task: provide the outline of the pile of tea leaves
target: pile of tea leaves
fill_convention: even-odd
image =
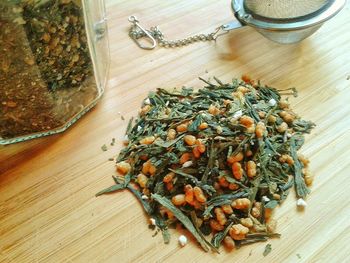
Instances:
[[[222,243],[229,249],[279,236],[275,231],[277,222],[272,218],[272,212],[287,196],[290,190],[294,185],[298,198],[305,198],[309,193],[308,187],[313,179],[308,169],[308,160],[297,152],[304,143],[303,133],[309,133],[314,126],[312,122],[303,120],[292,111],[287,100],[281,99],[281,95],[296,95],[295,88],[280,91],[253,81],[246,76],[240,80],[236,79],[227,85],[215,78],[215,83],[203,80],[207,86],[196,91],[191,88],[169,90],[161,89],[151,93],[144,101],[138,118],[129,122],[124,141],[126,146],[120,153],[116,161],[116,168],[119,175],[113,177],[116,184],[96,194],[98,195],[126,189],[132,192],[139,200],[156,228],[162,231],[165,243],[170,241],[168,229],[176,224],[185,227],[196,239],[205,251],[213,250],[217,251]]]

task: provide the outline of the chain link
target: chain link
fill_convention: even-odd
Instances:
[[[218,34],[220,30],[223,30],[225,34],[227,32],[221,27],[218,28],[213,32],[209,34],[197,34],[186,38],[175,40],[166,40],[163,34],[160,30],[158,26],[152,27],[148,30],[140,26],[139,22],[136,17],[132,16],[128,20],[133,24],[130,29],[129,35],[132,39],[136,41],[142,38],[151,36],[153,41],[157,41],[158,45],[167,48],[172,48],[185,46],[196,42],[200,42],[211,41],[216,40],[216,37],[223,33]],[[140,47],[144,48],[143,46],[138,43]],[[153,49],[153,47],[145,49]]]

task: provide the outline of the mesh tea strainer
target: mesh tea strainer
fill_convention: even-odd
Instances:
[[[156,47],[157,43],[161,46],[168,47],[178,47],[190,44],[194,42],[216,40],[217,37],[234,29],[244,26],[249,26],[254,28],[265,37],[273,41],[284,44],[296,43],[306,38],[315,32],[328,20],[334,16],[344,7],[346,0],[232,0],[231,5],[232,9],[237,20],[219,27],[213,33],[195,35],[179,40],[170,41],[165,39],[164,36],[157,26],[147,30],[142,27],[135,16],[130,16],[129,21],[133,24],[129,32],[130,37],[135,41],[138,46],[144,49],[152,49]],[[152,44],[146,45],[139,41],[144,38]]]
[[[253,27],[264,36],[271,40],[282,44],[299,42],[314,33],[323,23],[331,18],[339,12],[345,4],[345,0],[232,0],[232,6],[235,16],[242,25],[247,25]]]

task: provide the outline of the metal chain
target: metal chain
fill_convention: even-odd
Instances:
[[[215,31],[209,34],[198,34],[185,38],[177,40],[166,40],[163,34],[160,30],[158,26],[152,27],[148,30],[143,28],[139,23],[139,22],[135,16],[130,16],[128,21],[133,24],[129,31],[129,35],[137,44],[140,48],[147,49],[152,49],[156,47],[157,43],[163,47],[169,48],[180,47],[188,45],[196,42],[200,42],[211,41],[216,40],[217,37],[228,32],[228,30],[223,26],[218,27]],[[143,38],[149,38],[153,42],[153,46],[145,46],[138,41],[137,40]]]
[[[151,27],[149,31],[148,29],[147,32],[155,39],[156,39],[160,47],[161,46],[167,48],[182,47],[193,43],[202,41],[202,42],[215,40],[214,37],[216,32],[215,32],[208,34],[197,34],[186,38],[175,40],[167,40],[165,39],[163,34],[160,30],[158,26],[154,27]],[[134,25],[134,26],[131,27],[129,34],[131,38],[135,39],[139,39],[145,37],[147,37],[146,33],[144,32],[138,27]]]

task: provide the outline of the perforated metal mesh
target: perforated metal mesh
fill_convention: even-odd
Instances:
[[[244,8],[254,16],[259,16],[268,19],[292,19],[309,15],[312,15],[319,12],[328,5],[334,2],[336,0],[244,0]]]

